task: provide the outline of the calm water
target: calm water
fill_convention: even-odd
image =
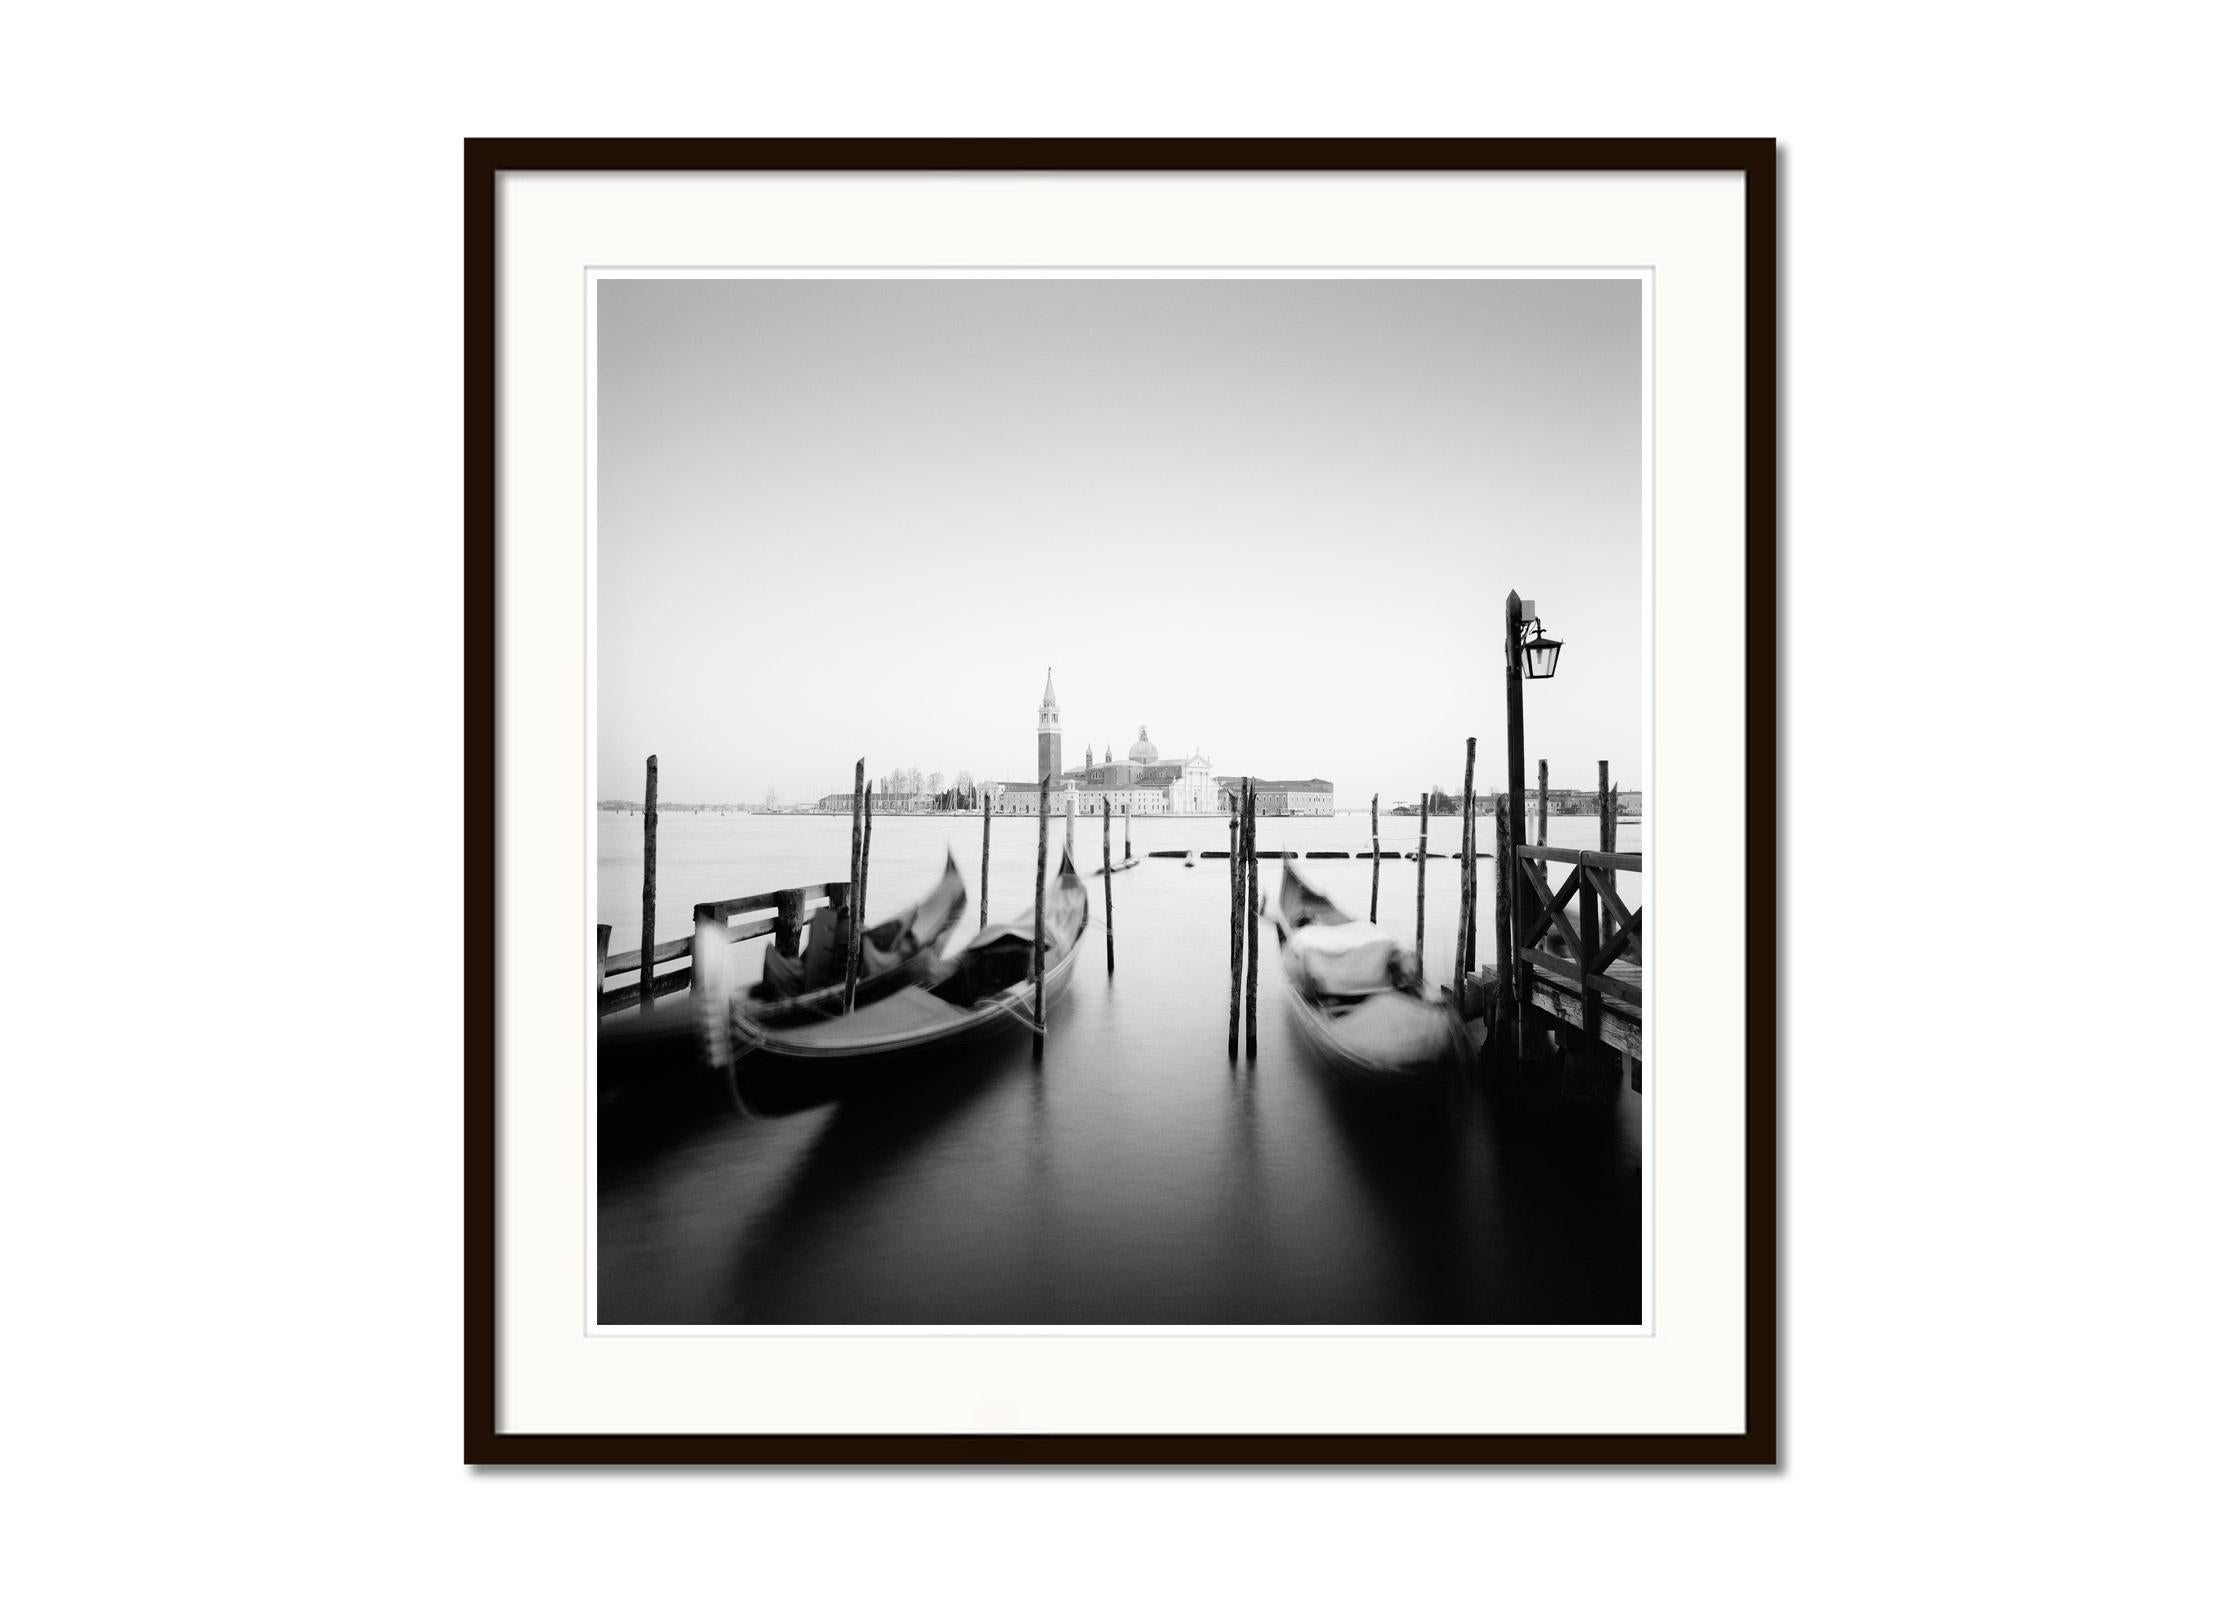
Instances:
[[[1263,924],[1257,1063],[1227,1061],[1227,863],[1149,860],[1112,880],[1117,973],[1105,976],[1102,881],[1072,988],[1056,1005],[1039,1068],[1023,1031],[929,1066],[877,1073],[837,1097],[757,1096],[763,1115],[747,1118],[668,1082],[603,1072],[599,1190],[599,1314],[606,1323],[1632,1323],[1640,1318],[1640,1097],[1530,1116],[1498,1108],[1471,1077],[1408,1101],[1367,1098],[1329,1079],[1292,1033],[1272,932]],[[688,934],[693,902],[844,876],[849,819],[667,814],[660,819],[658,939]],[[977,897],[980,819],[880,817],[874,826],[869,902],[876,917],[916,899],[952,848]],[[619,950],[638,945],[641,817],[600,815],[599,908]],[[1034,821],[995,820],[990,900],[999,918],[1032,902]],[[1460,863],[1432,860],[1426,898],[1426,968],[1452,978]],[[1261,821],[1262,849],[1367,849],[1365,815]],[[1135,850],[1227,847],[1224,818],[1137,819]],[[1350,911],[1369,910],[1371,862],[1318,860],[1298,866]],[[1378,919],[1413,939],[1417,869],[1385,861]],[[1593,846],[1592,819],[1554,818],[1550,843]],[[1086,870],[1099,859],[1099,826],[1077,821],[1077,862]],[[753,978],[765,940],[734,946],[736,979]],[[1413,846],[1416,819],[1386,819],[1385,847]],[[1431,849],[1457,848],[1459,819],[1432,819]],[[1490,871],[1481,889],[1481,936],[1493,904]],[[1619,848],[1638,848],[1638,828],[1622,826]],[[1263,888],[1272,888],[1280,864],[1261,862]]]

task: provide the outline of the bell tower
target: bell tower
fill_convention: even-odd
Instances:
[[[1040,707],[1038,723],[1038,780],[1046,778],[1055,782],[1063,774],[1059,709],[1054,690],[1054,676],[1046,668],[1046,684]]]

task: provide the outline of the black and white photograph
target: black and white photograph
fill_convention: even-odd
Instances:
[[[601,271],[588,282],[592,885],[591,1280],[597,1330],[1263,1328],[1645,1333],[1656,1279],[1643,1221],[1656,1101],[1648,663],[1651,280],[1641,271]]]

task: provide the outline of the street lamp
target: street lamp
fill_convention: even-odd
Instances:
[[[1507,943],[1507,969],[1511,1022],[1504,1041],[1513,1054],[1521,1045],[1526,978],[1521,953],[1525,911],[1515,852],[1524,840],[1523,815],[1525,744],[1523,720],[1523,681],[1553,677],[1562,641],[1547,637],[1536,616],[1536,605],[1511,591],[1505,600],[1505,656],[1508,788],[1507,808],[1512,830],[1509,855],[1497,866],[1509,905],[1510,926],[1502,931]]]
[[[1561,641],[1546,637],[1542,626],[1535,618],[1526,625],[1529,631],[1521,640],[1525,677],[1532,679],[1545,679],[1554,677],[1558,656],[1562,647]]]

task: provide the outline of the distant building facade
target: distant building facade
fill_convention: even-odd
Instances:
[[[1559,789],[1551,787],[1547,792],[1547,809],[1551,816],[1595,816],[1599,814],[1600,799],[1597,791],[1580,789]],[[1617,813],[1622,817],[1640,817],[1643,813],[1643,796],[1640,790],[1613,790]],[[1538,815],[1539,795],[1536,786],[1528,786],[1524,798],[1527,815]],[[1490,812],[1498,795],[1489,793],[1477,796],[1480,812]]]
[[[983,784],[998,814],[1034,815],[1039,807],[1039,782],[1049,777],[1053,814],[1100,815],[1108,801],[1115,814],[1152,815],[1202,815],[1223,812],[1227,803],[1209,760],[1200,753],[1178,760],[1162,760],[1144,724],[1124,759],[1114,759],[1108,744],[1103,761],[1096,760],[1094,745],[1084,745],[1082,764],[1069,770],[1062,766],[1062,730],[1053,672],[1048,672],[1037,724],[1037,778],[1031,781],[999,780]]]
[[[1261,815],[1329,815],[1333,813],[1334,785],[1328,780],[1314,779],[1292,780],[1264,779],[1255,777],[1256,812]],[[1219,809],[1228,809],[1227,794],[1241,794],[1245,778],[1241,777],[1221,777],[1218,782],[1224,796]]]
[[[870,795],[871,809],[876,814],[898,814],[927,813],[935,809],[936,796],[930,792],[905,793],[885,792],[873,789]],[[849,791],[825,795],[817,803],[816,809],[825,812],[852,813],[855,798]]]

